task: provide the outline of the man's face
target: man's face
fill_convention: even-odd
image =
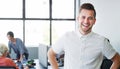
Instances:
[[[12,37],[9,35],[7,35],[8,40],[11,41],[12,41],[13,37]]]
[[[90,32],[91,32],[92,27],[95,23],[96,20],[94,16],[94,11],[92,10],[82,9],[78,17],[79,28],[81,32],[86,34]]]

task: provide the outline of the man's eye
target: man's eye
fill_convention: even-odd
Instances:
[[[89,20],[93,20],[93,17],[89,17]]]
[[[82,18],[83,19],[85,19],[84,15]]]

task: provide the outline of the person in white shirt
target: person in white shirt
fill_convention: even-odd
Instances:
[[[120,58],[118,53],[113,48],[108,40],[104,37],[98,34],[93,32],[92,29],[92,28],[96,21],[96,12],[93,5],[90,3],[85,3],[80,6],[79,14],[77,20],[78,20],[79,30],[76,31],[68,32],[63,36],[54,44],[52,46],[49,50],[48,53],[48,58],[52,67],[52,69],[58,69],[58,65],[56,59],[56,54],[58,54],[64,51],[65,52],[64,63],[64,69],[100,69],[101,63],[102,65],[103,56],[105,56],[113,61],[113,64],[112,64],[110,69],[118,69],[120,65]]]

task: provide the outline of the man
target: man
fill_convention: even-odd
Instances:
[[[24,44],[20,38],[14,38],[14,33],[11,31],[10,30],[7,34],[7,37],[9,41],[8,43],[9,49],[9,53],[11,53],[11,49],[13,49],[16,54],[16,59],[19,61],[21,61],[25,58],[27,60],[29,55],[28,51]]]
[[[62,37],[49,49],[48,54],[48,58],[53,69],[58,69],[58,66],[55,55],[58,54],[63,51],[65,52],[64,65],[64,69],[100,69],[101,63],[102,65],[103,57],[104,56],[105,56],[113,61],[113,63],[111,67],[111,69],[118,69],[118,68],[120,64],[120,59],[119,55],[113,48],[109,42],[106,38],[97,34],[92,31],[92,28],[96,21],[96,12],[93,5],[89,3],[85,3],[80,7],[79,14],[77,20],[78,20],[79,30],[66,33],[63,37]]]

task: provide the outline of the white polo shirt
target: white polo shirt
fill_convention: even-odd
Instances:
[[[101,63],[102,65],[103,56],[105,56],[110,59],[114,56],[116,52],[106,38],[97,34],[93,32],[90,33],[86,35],[82,35],[77,31],[78,32],[73,31],[71,32],[69,32],[67,33],[58,40],[52,47],[54,52],[57,54],[61,53],[63,51],[65,52],[64,67],[64,69],[100,69]]]

